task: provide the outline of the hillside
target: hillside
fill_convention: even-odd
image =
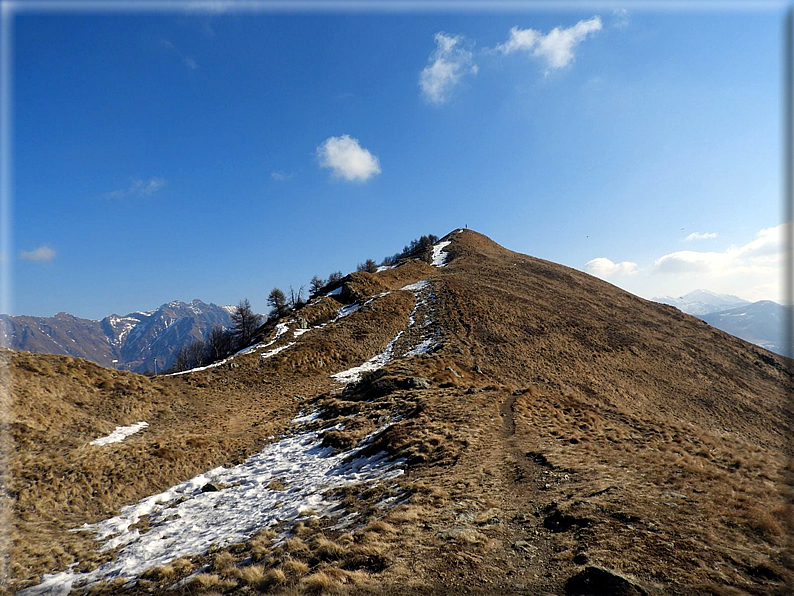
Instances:
[[[258,345],[215,366],[175,376],[151,378],[110,370],[70,357],[7,353],[13,396],[9,424],[16,449],[10,457],[13,523],[9,590],[22,593],[167,594],[461,594],[767,594],[781,591],[789,579],[783,472],[790,453],[791,424],[786,399],[791,362],[716,329],[672,307],[646,301],[581,272],[504,249],[476,231],[456,230],[429,250],[428,261],[408,260],[376,274],[355,273],[294,316],[266,329]],[[147,422],[121,442],[95,444],[115,429]]]
[[[230,312],[232,307],[205,303],[194,299],[190,304],[174,300],[151,311],[130,313],[126,317],[113,314],[98,321],[79,318],[67,313],[59,313],[53,317],[16,316],[0,315],[6,346],[14,350],[67,355],[86,359],[101,365],[141,373],[166,369],[172,365],[180,349],[190,342],[204,338],[214,324],[227,328],[231,326]]]

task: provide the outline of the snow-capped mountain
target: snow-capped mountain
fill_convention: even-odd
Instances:
[[[12,349],[44,353],[64,354],[84,358],[105,366],[141,372],[160,370],[170,367],[181,347],[192,341],[204,338],[214,325],[231,327],[230,313],[234,310],[234,306],[220,306],[194,300],[189,303],[173,301],[147,312],[138,311],[123,316],[112,314],[99,321],[79,318],[64,312],[51,317],[14,316],[0,315],[6,346]]]
[[[670,305],[675,307],[684,312],[695,316],[699,316],[734,308],[738,306],[750,304],[751,303],[736,296],[725,294],[719,294],[703,289],[698,289],[677,298],[667,296],[653,298],[653,301]]]

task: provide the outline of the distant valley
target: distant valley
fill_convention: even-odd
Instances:
[[[6,346],[15,350],[68,355],[87,359],[104,366],[141,373],[169,368],[173,363],[179,350],[188,343],[204,338],[212,327],[217,325],[227,328],[231,326],[230,314],[235,307],[203,303],[200,299],[189,302],[174,301],[164,304],[152,311],[131,313],[124,316],[112,314],[99,321],[79,318],[64,312],[51,317],[17,316],[0,315]]]
[[[714,327],[776,353],[791,357],[791,350],[785,346],[784,325],[786,306],[767,300],[752,302],[730,295],[720,294],[700,289],[677,298],[667,297],[653,298],[654,301],[674,306],[683,312],[698,317]]]

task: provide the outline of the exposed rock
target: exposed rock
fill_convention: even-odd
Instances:
[[[537,552],[538,548],[530,542],[526,540],[519,540],[512,544],[514,549],[533,555]]]
[[[454,526],[451,528],[438,532],[437,536],[444,539],[453,540],[473,544],[485,541],[484,535],[472,528],[465,526]]]
[[[647,591],[627,578],[611,570],[598,566],[588,566],[584,570],[570,578],[566,583],[565,589],[567,596],[647,596]]]
[[[429,388],[431,386],[430,382],[427,378],[421,377],[407,377],[404,382],[406,387],[410,389]]]
[[[456,370],[449,366],[447,366],[446,365],[445,370],[452,372],[454,376],[455,376],[458,378],[462,378],[462,375],[456,371]]]

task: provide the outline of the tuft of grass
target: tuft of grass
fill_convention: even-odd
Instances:
[[[333,583],[330,577],[323,571],[318,571],[302,579],[298,587],[306,594],[320,594],[328,590]]]
[[[220,588],[224,582],[219,575],[215,574],[201,573],[194,578],[192,584],[198,588],[205,590]]]
[[[281,568],[287,576],[294,578],[302,577],[309,573],[310,567],[304,562],[292,559],[287,559],[282,563]]]
[[[176,573],[183,574],[187,573],[193,570],[194,566],[192,562],[187,557],[181,557],[173,561],[170,565]]]
[[[172,579],[176,575],[176,571],[171,563],[170,565],[158,566],[148,570],[141,576],[145,579],[151,579],[159,581]]]
[[[228,552],[224,551],[215,555],[210,567],[214,571],[218,572],[225,575],[229,574],[236,566],[234,557]]]
[[[382,549],[374,545],[358,545],[352,548],[344,563],[344,567],[349,570],[357,570],[364,569],[370,572],[379,572],[384,570],[389,564],[388,557]]]
[[[267,587],[282,586],[287,583],[287,577],[285,573],[280,569],[271,569],[265,574],[262,586]]]
[[[284,546],[286,551],[293,555],[308,555],[310,551],[307,545],[301,539],[297,537],[293,537],[285,541]]]
[[[368,524],[364,529],[365,533],[366,531],[372,532],[388,534],[396,533],[397,529],[389,523],[383,520],[377,520]]]
[[[389,520],[394,523],[414,523],[420,519],[421,508],[415,506],[405,505],[401,505],[392,510],[389,516]]]
[[[264,586],[265,574],[264,566],[258,565],[250,565],[239,569],[238,568],[236,575],[243,583],[258,589],[260,586]]]
[[[314,555],[319,559],[325,561],[339,560],[344,558],[349,552],[346,547],[321,536],[315,539],[311,544]]]

